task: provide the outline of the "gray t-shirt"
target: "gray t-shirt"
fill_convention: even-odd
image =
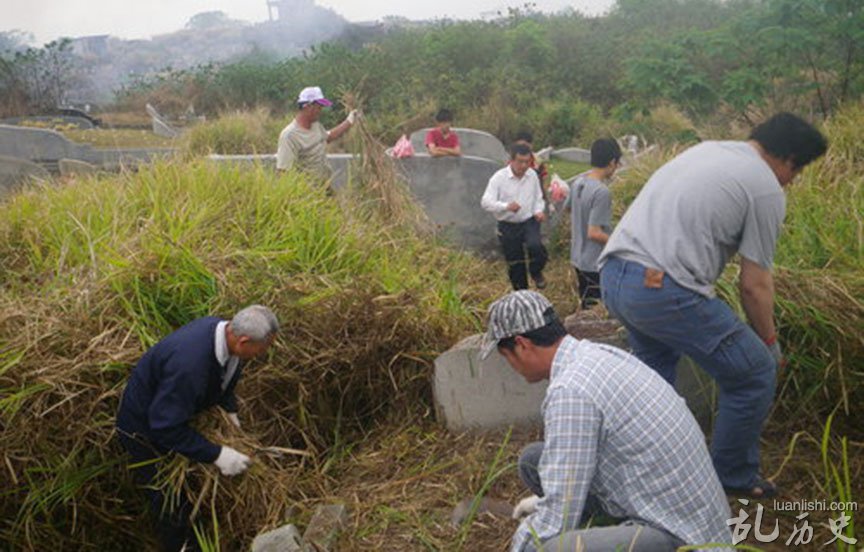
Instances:
[[[277,169],[289,170],[296,165],[298,169],[326,178],[330,176],[330,171],[326,158],[327,132],[319,121],[314,122],[309,129],[302,128],[295,119],[280,133],[277,152]]]
[[[768,269],[772,268],[776,243],[785,214],[785,195],[774,173],[753,147],[747,142],[703,142],[687,150],[666,164],[653,174],[618,224],[601,255],[599,264],[601,268],[608,257],[613,256],[665,271],[676,283],[707,297],[715,296],[714,285],[729,259],[737,252],[743,257]]]
[[[611,232],[611,195],[607,186],[600,181],[590,177],[585,173],[576,177],[571,185],[571,191],[565,203],[565,207],[571,209],[571,264],[581,271],[590,272],[598,272],[597,262],[603,248],[602,244],[588,238],[588,225],[599,226],[607,234]]]

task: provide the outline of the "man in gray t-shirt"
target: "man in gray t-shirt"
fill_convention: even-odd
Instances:
[[[581,308],[586,309],[600,301],[600,287],[598,259],[612,229],[611,219],[612,213],[611,193],[604,182],[612,177],[619,166],[622,153],[617,141],[611,138],[597,139],[591,146],[591,170],[576,177],[571,184],[571,190],[563,207],[571,212],[571,262],[576,272],[579,288]]]
[[[777,493],[774,484],[759,476],[759,436],[773,399],[777,367],[783,361],[773,318],[773,280],[771,272],[778,237],[785,212],[784,188],[805,166],[826,152],[826,139],[810,125],[792,114],[780,113],[755,128],[747,142],[706,142],[688,149],[654,173],[615,228],[599,260],[603,300],[610,312],[624,323],[635,354],[674,385],[676,365],[682,353],[692,358],[717,381],[720,392],[712,445],[713,463],[727,492],[761,499]],[[740,294],[749,325],[741,321],[729,306],[717,299],[713,286],[734,254],[740,255]]]
[[[314,176],[325,180],[329,179],[331,172],[326,159],[326,145],[342,136],[350,129],[360,115],[360,111],[352,110],[343,122],[328,132],[319,121],[323,108],[332,106],[332,102],[325,97],[319,87],[307,87],[301,91],[298,97],[298,111],[293,121],[283,129],[279,136],[276,161],[277,170],[288,170],[295,168]]]

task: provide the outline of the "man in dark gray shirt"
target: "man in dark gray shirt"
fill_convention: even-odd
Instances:
[[[785,213],[784,187],[790,184],[806,165],[824,154],[828,144],[823,136],[811,125],[792,114],[780,113],[755,128],[746,142],[704,142],[685,151],[653,174],[613,232],[599,260],[603,300],[610,312],[624,323],[635,354],[672,384],[680,354],[687,354],[716,380],[720,391],[711,449],[715,469],[728,493],[760,498],[775,495],[776,486],[759,475],[759,436],[773,400],[777,368],[782,359],[773,317],[773,280],[771,271],[777,239]],[[728,305],[716,298],[713,286],[730,258],[737,253],[740,257],[740,295],[749,324],[742,322]]]
[[[571,185],[571,190],[564,207],[571,212],[571,262],[576,272],[582,309],[586,309],[598,302],[601,298],[598,259],[604,246],[607,242],[612,229],[612,205],[610,192],[605,182],[612,177],[619,166],[622,153],[616,140],[609,138],[595,140],[591,147],[591,170],[576,177]]]

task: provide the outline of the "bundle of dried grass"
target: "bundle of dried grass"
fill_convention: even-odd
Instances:
[[[399,170],[391,157],[385,153],[386,146],[375,137],[361,117],[352,129],[353,149],[359,156],[359,171],[355,172],[354,183],[360,183],[359,189],[364,197],[374,202],[383,220],[389,223],[411,229],[421,235],[430,235],[435,231],[435,226],[411,194],[405,182],[405,177]],[[363,105],[362,97],[353,92],[344,92],[341,101],[348,110],[357,109],[362,111]]]

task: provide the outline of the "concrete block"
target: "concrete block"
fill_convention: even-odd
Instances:
[[[316,547],[316,549],[329,550],[335,544],[339,534],[348,523],[348,514],[346,506],[342,504],[331,504],[333,505],[318,506],[303,535],[303,540],[307,543]]]
[[[499,139],[488,132],[465,128],[454,128],[451,130],[459,136],[461,152],[465,156],[473,156],[492,160],[503,164],[508,160],[509,156],[505,147]],[[416,153],[421,154],[427,153],[425,142],[426,135],[431,128],[425,128],[411,134],[410,139]]]
[[[260,534],[254,538],[251,548],[252,552],[307,552],[309,549],[304,543],[297,528],[294,525],[290,524],[268,532]]]
[[[590,164],[590,151],[582,148],[571,147],[553,150],[550,156],[554,159],[559,159],[572,162]]]
[[[50,180],[51,177],[47,170],[37,164],[27,160],[14,157],[4,156],[0,155],[0,197],[12,192],[21,185],[33,180]]]

